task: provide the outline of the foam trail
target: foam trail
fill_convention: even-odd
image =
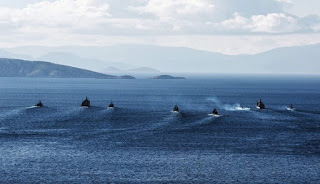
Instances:
[[[210,97],[205,100],[213,102],[218,106],[221,106],[221,104],[219,100],[218,101],[217,97]]]
[[[179,113],[181,112],[171,110],[170,112],[174,114],[175,115],[181,114]]]
[[[110,113],[114,112],[115,108],[110,108],[108,107],[99,111],[100,114]]]
[[[229,104],[225,104],[224,106],[223,104],[223,109],[229,111],[250,111],[250,109],[251,108],[243,107],[239,104],[235,104],[231,105]]]
[[[1,113],[0,115],[0,119],[4,119],[19,115],[19,114],[24,113],[22,112],[26,109],[24,108],[19,108],[21,109],[16,109],[10,110],[4,113]]]
[[[110,129],[104,129],[101,131],[99,132],[113,132],[113,135],[118,135],[132,133],[136,133],[153,130],[158,129],[162,127],[168,126],[173,123],[177,119],[180,114],[179,112],[176,112],[164,118],[157,123],[152,124],[144,128],[139,126],[132,127],[128,128]],[[115,133],[114,131],[120,131]]]
[[[286,106],[285,106],[280,110],[284,109],[288,111],[295,111],[295,108],[291,109],[290,107]]]
[[[54,115],[54,118],[59,119],[61,121],[63,121],[76,118],[81,114],[87,110],[89,108],[81,107],[71,107],[73,108],[66,109],[60,113]]]
[[[18,109],[13,109],[6,112],[0,114],[0,119],[4,119],[14,117],[12,116],[17,116],[24,113],[29,112],[27,111],[34,109],[39,108],[41,107],[35,106],[31,106],[27,107],[23,107]],[[43,108],[45,108],[44,106]]]
[[[176,118],[176,116],[180,115],[180,113],[178,112],[173,112],[172,110],[172,114],[166,117],[159,122],[151,125],[148,129],[156,129],[161,127],[166,126],[172,123]]]
[[[262,110],[258,110],[254,111],[250,111],[254,117],[255,116],[257,118],[264,120],[279,120],[280,118],[280,117],[274,114],[268,112],[264,110],[260,111]]]
[[[212,113],[207,115],[211,117],[216,117],[217,118],[222,116],[223,115],[219,115],[213,114]]]
[[[31,106],[29,107],[24,108],[27,109],[40,108],[38,106]]]
[[[207,117],[203,119],[197,121],[189,124],[185,126],[190,127],[197,126],[201,125],[208,124],[214,119],[212,118],[219,117],[221,116],[209,116],[211,117]]]

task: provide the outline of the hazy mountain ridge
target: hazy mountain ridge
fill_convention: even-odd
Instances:
[[[127,71],[132,72],[136,72],[151,73],[160,73],[160,71],[153,68],[147,67],[138,67],[140,68],[136,68],[128,70]]]
[[[62,52],[50,52],[40,57],[36,58],[36,60],[45,61],[50,61],[55,63],[79,68],[84,68],[90,70],[92,70],[98,72],[104,72],[104,65],[103,68],[100,64],[104,62],[96,59],[86,58],[80,57],[72,53]]]
[[[303,73],[310,74],[319,74],[320,63],[317,58],[320,58],[320,44],[315,45],[281,48],[274,49],[266,52],[254,55],[224,55],[224,54],[178,47],[164,47],[144,45],[120,45],[101,47],[84,47],[80,46],[58,47],[25,47],[6,49],[7,52],[11,52],[17,54],[28,54],[28,51],[32,51],[33,55],[36,56],[35,50],[39,50],[39,54],[49,51],[56,52],[65,52],[84,59],[65,59],[62,63],[68,65],[74,63],[83,63],[82,68],[87,68],[104,73],[111,72],[108,68],[113,67],[120,70],[128,70],[138,68],[137,66],[143,66],[151,68],[155,70],[172,73],[179,72],[206,73],[269,73],[282,74],[286,73],[291,74]],[[122,68],[115,66],[117,63],[122,64]],[[49,61],[56,62],[52,57]],[[46,57],[41,57],[42,60],[47,60]],[[115,69],[114,73],[119,72]]]
[[[118,77],[116,76],[103,74],[96,72],[91,71],[78,68],[61,65],[55,64],[49,62],[39,61],[30,61],[15,59],[0,58],[0,77],[24,77],[47,78],[90,78],[113,79],[132,79],[132,76],[122,76]]]

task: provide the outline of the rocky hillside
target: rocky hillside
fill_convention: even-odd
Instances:
[[[46,78],[90,78],[113,79],[135,79],[131,76],[116,76],[99,73],[91,71],[73,67],[55,64],[49,62],[35,61],[28,61],[24,60],[12,59],[0,58],[0,77],[23,77]]]

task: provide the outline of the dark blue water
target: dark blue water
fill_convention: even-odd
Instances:
[[[320,78],[314,77],[271,78],[263,77],[227,77],[217,76],[210,79],[168,80],[106,80],[84,79],[38,79],[0,78],[0,183],[57,183],[62,182],[75,183],[136,182],[219,183],[320,183]],[[267,110],[255,110],[255,104],[260,97],[266,105]],[[80,108],[81,102],[87,95],[91,101],[92,108]],[[218,109],[221,117],[208,116],[214,107]],[[31,107],[41,99],[46,107],[40,108]],[[176,103],[180,107],[181,113],[170,112]],[[115,109],[106,108],[112,99],[115,104]],[[290,103],[294,105],[295,111],[286,110]]]

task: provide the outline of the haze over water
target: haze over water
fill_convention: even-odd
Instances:
[[[112,182],[207,182],[228,183],[232,182],[243,183],[319,183],[320,163],[320,82],[319,77],[246,77],[216,76],[205,79],[169,80],[110,80],[88,79],[56,79],[0,78],[0,183],[68,182],[73,183]],[[80,108],[81,101],[87,96],[91,101],[92,108]],[[256,110],[255,106],[260,97],[266,105],[267,110]],[[222,117],[208,116],[215,106]],[[170,112],[176,103],[180,109],[180,113]],[[33,107],[41,99],[45,107],[41,108]],[[111,100],[115,103],[116,109],[106,108]],[[291,102],[296,111],[286,111]]]

